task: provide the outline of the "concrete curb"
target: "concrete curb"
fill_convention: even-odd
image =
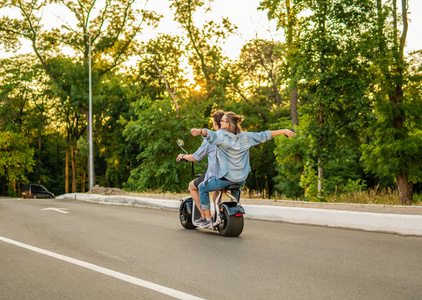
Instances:
[[[178,200],[168,200],[147,198],[135,197],[118,196],[110,195],[112,196],[104,195],[93,194],[73,193],[68,194],[61,195],[55,198],[58,199],[70,199],[87,202],[98,203],[102,204],[123,205],[144,207],[160,209],[166,209],[177,210],[180,204]]]
[[[422,235],[422,216],[418,215],[388,214],[337,210],[308,208],[288,207],[260,206],[244,205],[247,217],[254,219],[281,221],[292,223],[316,225],[373,231],[396,233],[406,235]]]
[[[257,205],[242,205],[246,211],[245,218],[262,220],[281,221],[291,223],[314,225],[355,229],[370,231],[376,231],[394,233],[405,235],[415,235],[422,236],[422,215],[389,214],[325,209]],[[116,196],[112,196],[92,194],[73,193],[59,196],[55,199],[67,199],[104,204],[123,205],[175,210],[179,208],[180,201],[176,200],[168,200],[136,197]]]

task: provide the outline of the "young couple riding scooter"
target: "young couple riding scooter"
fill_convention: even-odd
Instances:
[[[209,149],[209,158],[208,169],[202,182],[194,181],[190,183],[197,189],[191,189],[191,194],[196,204],[200,209],[202,217],[196,221],[196,225],[202,228],[212,228],[212,224],[210,208],[209,192],[221,190],[233,184],[237,184],[243,187],[247,178],[248,174],[251,170],[249,160],[249,148],[269,140],[273,137],[284,134],[287,138],[296,135],[292,130],[284,129],[273,131],[268,130],[261,132],[246,132],[241,130],[240,124],[244,117],[237,115],[232,112],[224,113],[220,120],[219,125],[216,120],[223,111],[218,111],[213,115],[215,132],[208,129],[191,129],[191,135],[196,136],[201,135],[204,139],[203,143],[199,149],[191,157],[181,154],[177,157],[177,161],[184,159],[192,161],[191,159],[199,160],[200,156],[195,154],[203,147]],[[198,199],[198,192],[200,205],[199,207],[197,199]],[[210,144],[205,147],[204,143]]]

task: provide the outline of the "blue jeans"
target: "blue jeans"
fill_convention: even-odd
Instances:
[[[210,208],[209,192],[219,190],[221,190],[232,184],[239,184],[243,187],[245,183],[245,181],[239,182],[235,182],[223,180],[215,177],[212,177],[205,185],[203,181],[199,186],[199,193],[200,199],[201,209],[205,210],[209,210]],[[240,195],[238,191],[237,190],[234,194],[232,191],[233,196],[234,195],[238,200]]]

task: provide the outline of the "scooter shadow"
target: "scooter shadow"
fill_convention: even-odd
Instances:
[[[242,236],[241,235],[234,237],[227,237],[220,235],[219,231],[217,230],[203,229],[202,228],[190,229],[189,230],[181,228],[182,229],[177,230],[177,232],[184,236],[188,236],[197,237],[198,234],[213,238],[216,238],[226,240],[238,240],[238,241],[242,240]]]

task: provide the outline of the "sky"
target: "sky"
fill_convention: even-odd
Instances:
[[[210,19],[219,20],[223,17],[228,17],[230,21],[238,27],[238,34],[230,36],[222,46],[224,54],[234,60],[240,53],[241,47],[249,40],[257,37],[267,39],[282,40],[283,34],[277,31],[275,21],[268,21],[266,12],[257,10],[260,0],[215,0],[212,4],[212,12],[208,14],[199,13],[195,14],[195,22],[199,23]],[[146,29],[142,31],[141,40],[147,40],[155,36],[160,33],[170,33],[184,36],[184,33],[174,19],[173,13],[169,6],[169,0],[136,0],[136,7],[155,11],[164,16],[156,29]],[[422,49],[422,0],[409,0],[409,26],[406,51],[410,51]],[[67,22],[71,24],[77,20],[73,16],[68,14],[66,9],[62,10],[55,8],[51,10],[46,9],[43,13],[44,24],[46,28],[54,27],[59,28]],[[0,16],[17,14],[16,12],[8,9],[0,9]],[[29,43],[24,45],[19,53],[23,53],[32,52]],[[16,54],[6,52],[0,48],[0,57],[9,57]]]
[[[283,38],[283,34],[276,31],[276,21],[268,21],[266,12],[257,10],[260,0],[213,0],[211,13],[204,14],[200,11],[194,15],[194,21],[198,24],[211,20],[220,20],[224,17],[228,17],[231,23],[237,26],[238,30],[237,34],[230,35],[223,46],[223,51],[229,58],[234,59],[240,54],[241,47],[248,41],[254,38],[272,39],[279,40]],[[145,8],[150,9],[156,9],[164,16],[159,26],[155,31],[160,32],[166,32],[170,29],[170,32],[184,36],[185,34],[174,20],[173,11],[168,8],[168,0],[150,0]]]
[[[228,17],[231,22],[239,27],[239,35],[230,37],[227,41],[223,48],[224,52],[231,58],[237,57],[240,53],[241,48],[247,41],[256,37],[270,39],[281,40],[284,35],[276,30],[276,22],[267,20],[267,11],[257,10],[260,0],[214,0],[212,7],[212,14],[198,16],[198,19],[205,18],[208,20],[212,18],[219,19],[223,17]],[[412,51],[422,49],[422,0],[409,0],[409,25],[406,51]],[[178,27],[178,24],[173,21],[173,13],[168,7],[168,0],[150,0],[145,7],[148,9],[154,9],[160,12],[164,17],[157,31],[162,32],[168,31],[169,29],[175,33],[183,34]]]

